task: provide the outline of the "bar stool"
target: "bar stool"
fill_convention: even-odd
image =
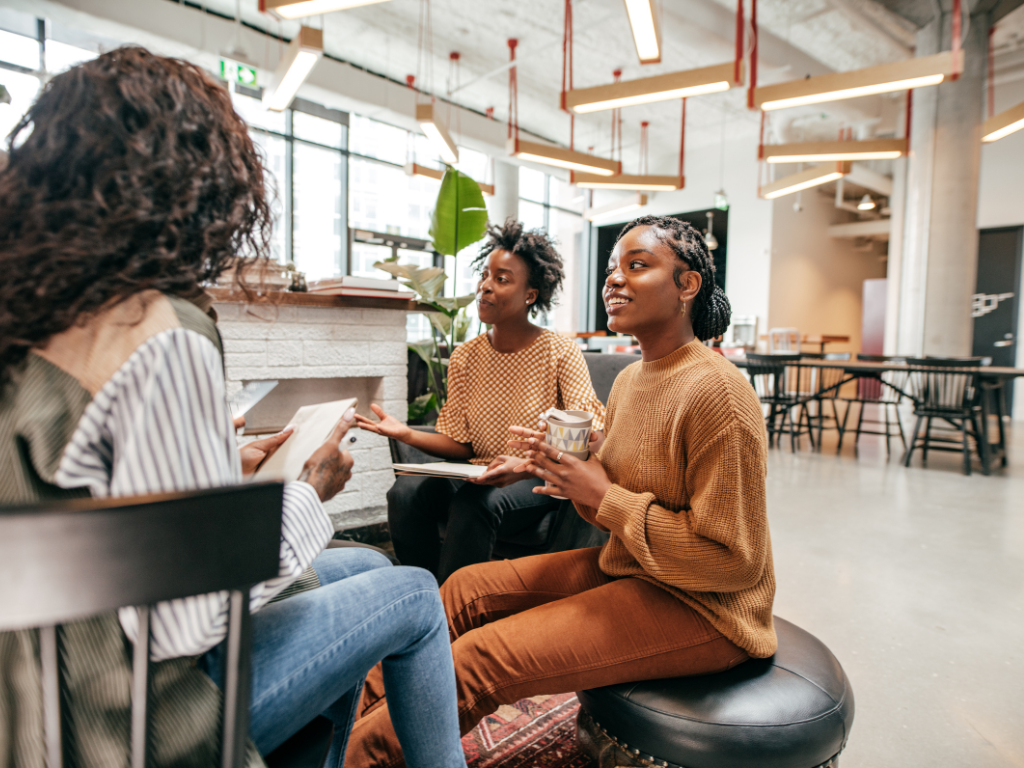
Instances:
[[[576,692],[581,704],[576,727],[578,744],[597,762],[597,768],[624,766],[674,768],[835,768],[849,737],[855,711],[853,690],[838,660],[820,640],[796,626],[776,616],[777,652],[769,659],[753,659],[720,674],[629,683]]]

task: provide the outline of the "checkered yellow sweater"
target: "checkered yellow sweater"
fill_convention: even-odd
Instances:
[[[775,587],[766,505],[766,435],[760,403],[752,387],[735,366],[695,340],[658,361],[634,363],[618,375],[609,399],[606,419],[607,439],[598,456],[614,484],[597,510],[577,504],[580,515],[612,533],[599,558],[602,571],[613,577],[637,577],[658,585],[700,613],[727,638],[756,658],[769,657],[777,647],[771,612]]]

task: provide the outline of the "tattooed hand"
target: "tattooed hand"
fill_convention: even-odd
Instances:
[[[344,489],[346,483],[351,478],[354,461],[349,452],[341,447],[342,440],[354,422],[355,412],[354,408],[348,410],[327,440],[305,463],[303,471],[298,479],[313,486],[322,501],[326,502]]]

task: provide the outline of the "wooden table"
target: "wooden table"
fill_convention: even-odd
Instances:
[[[819,345],[819,351],[824,355],[826,345],[832,343],[850,343],[850,336],[844,335],[814,334],[815,335],[805,334],[801,336],[800,344]],[[768,334],[761,334],[759,339],[764,340],[769,339]]]
[[[1006,466],[1004,412],[1003,389],[1007,383],[1018,377],[1024,377],[1024,368],[993,366],[943,368],[939,366],[919,366],[896,362],[884,362],[849,360],[828,360],[807,358],[785,362],[786,366],[815,369],[826,368],[840,368],[848,375],[838,383],[819,392],[811,393],[805,398],[797,398],[795,405],[806,404],[833,390],[837,390],[846,383],[861,378],[880,379],[881,374],[890,371],[907,372],[918,371],[937,372],[976,373],[983,388],[992,395],[995,405],[995,413],[998,417],[999,440],[995,443],[988,439],[988,417],[991,411],[988,397],[982,397],[983,428],[989,448],[1000,451],[1002,464]],[[745,358],[726,358],[741,368],[747,368],[747,362]],[[892,387],[910,400],[917,402],[911,394]]]

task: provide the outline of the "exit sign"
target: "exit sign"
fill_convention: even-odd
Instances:
[[[227,81],[234,82],[251,87],[256,87],[257,83],[257,73],[255,68],[250,66],[226,59],[220,58],[220,77]]]

